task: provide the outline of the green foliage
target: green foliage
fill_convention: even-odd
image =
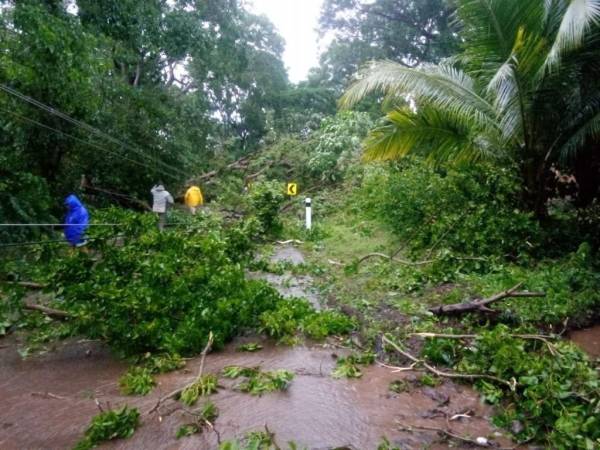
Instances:
[[[459,39],[466,44],[455,57],[435,65],[408,68],[404,62],[381,61],[365,66],[342,99],[343,106],[352,106],[372,94],[383,94],[390,109],[381,125],[374,129],[365,143],[367,158],[380,160],[402,158],[410,154],[422,156],[435,163],[456,163],[480,160],[499,161],[512,171],[511,162],[519,166],[515,172],[522,175],[523,208],[535,212],[540,219],[544,216],[552,178],[551,167],[555,165],[571,169],[592,163],[592,154],[585,151],[591,143],[598,144],[598,116],[600,105],[596,100],[600,86],[597,81],[598,67],[591,65],[598,55],[597,40],[600,35],[600,11],[593,2],[541,2],[537,0],[508,0],[493,2],[458,0],[456,4]],[[406,107],[404,99],[409,97],[413,105]],[[580,77],[586,71],[588,76]]]
[[[426,373],[422,375],[419,379],[419,383],[424,386],[431,387],[436,387],[440,385],[441,383],[441,379]]]
[[[280,209],[285,199],[284,190],[284,183],[276,181],[264,181],[252,184],[250,191],[250,197],[249,201],[252,214],[257,218],[262,228],[262,233],[273,234],[280,233],[282,225],[280,215]]]
[[[219,410],[211,401],[207,401],[198,412],[194,412],[197,414],[197,422],[183,425],[179,428],[176,434],[177,439],[190,436],[194,434],[201,433],[208,424],[213,422],[219,416]]]
[[[132,436],[139,424],[139,420],[140,414],[137,408],[129,408],[126,406],[118,410],[111,410],[103,412],[93,418],[91,423],[85,432],[84,438],[75,445],[74,450],[85,450],[93,448],[102,442],[114,439],[123,439]]]
[[[495,307],[502,312],[500,319],[508,323],[520,323],[544,326],[560,327],[567,317],[572,325],[585,325],[597,317],[597,310],[600,303],[600,277],[598,271],[598,262],[589,245],[583,243],[577,251],[556,260],[543,260],[532,266],[500,265],[484,276],[467,275],[463,278],[471,285],[473,290],[486,296],[502,291],[524,280],[526,289],[544,292],[546,296],[524,300],[518,298],[506,299]]]
[[[51,199],[47,183],[43,178],[26,172],[6,171],[3,170],[12,166],[6,155],[0,155],[0,200],[0,223],[54,223],[55,219],[49,212],[51,208]],[[15,228],[0,228],[0,243],[18,242],[19,240],[41,238],[41,229]]]
[[[237,378],[241,376],[250,378],[256,376],[261,368],[259,367],[255,367],[251,368],[239,366],[226,366],[222,371],[223,376],[230,378]]]
[[[185,424],[181,426],[180,427],[177,431],[176,434],[176,439],[180,439],[184,437],[188,437],[201,432],[201,428],[199,424],[197,423],[192,423],[188,424]]]
[[[359,378],[363,376],[359,366],[366,366],[374,363],[375,359],[375,355],[372,353],[363,353],[361,354],[352,354],[346,357],[339,357],[336,363],[336,368],[332,371],[331,376],[334,378]]]
[[[219,447],[219,450],[279,450],[283,448],[279,444],[275,442],[275,435],[267,430],[265,431],[253,431],[245,434],[243,441],[234,440],[222,442]],[[295,442],[291,441],[287,443],[287,450],[298,450],[300,447]]]
[[[283,369],[274,371],[264,372],[260,371],[260,367],[251,368],[236,366],[228,366],[221,371],[225,377],[232,378],[237,378],[242,377],[247,378],[236,387],[241,391],[259,396],[269,392],[286,390],[294,377],[294,373]]]
[[[533,439],[544,442],[551,448],[592,448],[600,443],[600,429],[596,425],[600,417],[597,409],[600,390],[598,375],[582,352],[570,343],[562,342],[546,343],[534,340],[525,340],[510,336],[515,332],[502,324],[490,330],[482,331],[474,342],[457,349],[460,359],[456,367],[461,373],[488,374],[504,380],[516,382],[515,390],[510,390],[506,385],[480,379],[476,384],[487,401],[504,406],[503,412],[495,419],[497,424],[509,428],[514,421],[520,422],[524,427],[517,437],[522,440]]]
[[[159,373],[165,373],[177,370],[185,367],[185,362],[181,356],[174,354],[161,354],[159,355],[151,355],[146,359],[144,361],[144,365],[152,374]]]
[[[145,353],[192,354],[203,349],[210,331],[214,331],[217,348],[234,336],[242,329],[257,327],[261,313],[275,309],[282,300],[276,291],[261,281],[247,281],[237,258],[245,258],[244,254],[230,257],[231,243],[228,232],[215,227],[208,231],[201,222],[197,225],[159,233],[154,228],[142,227],[139,234],[125,237],[119,247],[104,241],[92,244],[102,250],[102,258],[98,261],[93,255],[80,252],[57,256],[51,267],[50,283],[57,289],[56,296],[61,302],[61,308],[73,313],[77,331],[90,337],[104,339],[115,349],[125,355],[137,355]]]
[[[433,248],[434,250],[447,249],[457,253],[478,256],[518,256],[531,253],[531,247],[536,244],[540,231],[536,223],[531,216],[517,209],[519,188],[519,181],[508,170],[482,165],[472,170],[466,168],[441,170],[432,169],[420,161],[414,159],[387,170],[376,169],[370,172],[365,181],[365,206],[387,222],[398,236],[402,236],[415,251]]]
[[[227,441],[220,444],[219,450],[271,450],[275,448],[275,444],[272,435],[266,432],[255,431],[247,433],[243,442],[233,441]]]
[[[365,113],[345,112],[324,121],[319,131],[314,138],[315,146],[308,161],[308,168],[315,179],[332,182],[339,181],[346,175],[350,166],[356,163],[361,147],[361,142],[372,123],[370,116]]]
[[[126,395],[145,395],[149,393],[155,385],[151,370],[145,368],[133,366],[119,379],[119,383],[122,393]]]
[[[435,363],[452,367],[457,362],[458,350],[460,346],[460,342],[455,339],[427,339],[421,351],[422,356]]]
[[[377,0],[370,2],[368,8],[361,2],[342,0],[327,0],[323,2],[319,24],[321,33],[334,36],[334,40],[321,56],[321,65],[312,76],[335,88],[337,92],[345,88],[352,75],[361,67],[370,61],[379,59],[400,60],[415,65],[433,62],[450,55],[459,45],[455,30],[451,27],[452,19],[451,9],[453,5],[445,0],[430,0],[422,2],[415,2],[408,0]],[[371,98],[374,110],[378,104]],[[435,29],[436,33],[429,33],[430,29]],[[402,11],[401,15],[396,13]]]
[[[213,374],[206,374],[182,391],[179,398],[184,405],[192,407],[200,396],[208,396],[216,392],[218,388],[218,382],[217,377]]]
[[[406,392],[410,389],[409,384],[407,381],[401,380],[396,380],[392,382],[391,382],[389,386],[389,390],[392,392],[397,393],[401,393]]]
[[[282,301],[278,304],[276,309],[264,313],[260,316],[261,326],[261,330],[273,337],[278,338],[293,336],[299,331],[303,332],[309,337],[314,339],[321,340],[328,336],[336,334],[345,334],[355,328],[355,323],[353,319],[340,313],[333,311],[315,311],[307,301],[298,299],[291,299]]]
[[[388,439],[384,437],[382,440],[382,442],[378,445],[377,450],[402,450],[398,447],[396,447],[392,445]]]
[[[260,344],[252,342],[238,346],[237,350],[243,352],[254,352],[259,351],[264,347]]]

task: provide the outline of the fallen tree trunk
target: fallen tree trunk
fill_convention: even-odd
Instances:
[[[414,266],[425,265],[435,262],[437,260],[433,259],[420,261],[410,261],[397,258],[395,256],[391,256],[381,253],[372,253],[362,257],[362,258],[357,261],[358,266],[359,265],[368,259],[376,257],[389,260],[392,262],[396,262],[401,264]]]
[[[49,285],[34,282],[26,281],[4,281],[4,283],[6,283],[20,286],[25,287],[31,289],[43,289],[47,287]]]
[[[524,284],[521,282],[516,285],[512,288],[494,295],[488,298],[482,299],[477,299],[469,302],[446,305],[441,305],[429,308],[429,311],[437,315],[452,315],[461,314],[469,312],[480,312],[497,313],[498,311],[492,309],[487,306],[493,303],[507,298],[516,297],[544,297],[545,293],[541,292],[517,291]]]
[[[51,308],[44,306],[36,304],[25,304],[24,307],[26,309],[41,312],[49,317],[60,320],[64,320],[72,316],[68,312]]]

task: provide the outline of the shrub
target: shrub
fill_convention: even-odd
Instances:
[[[499,256],[529,254],[539,232],[537,223],[530,214],[521,211],[517,208],[520,183],[511,170],[482,165],[471,168],[437,170],[416,159],[408,159],[384,170],[377,166],[368,172],[364,183],[365,207],[384,219],[398,235],[404,238],[413,250],[446,249],[462,254],[482,256],[493,255]]]
[[[373,124],[369,114],[360,112],[343,112],[331,118],[325,119],[321,128],[314,136],[315,146],[308,162],[308,167],[313,177],[325,181],[333,182],[341,180],[347,172],[350,166],[356,163],[359,158],[363,139]]]
[[[250,213],[254,215],[258,220],[262,228],[262,233],[276,234],[281,231],[282,225],[280,217],[280,209],[285,199],[284,190],[284,186],[282,182],[272,181],[261,181],[253,184],[250,190],[250,205],[251,209]]]

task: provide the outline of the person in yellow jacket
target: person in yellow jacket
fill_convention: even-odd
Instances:
[[[198,207],[203,205],[204,199],[201,191],[198,186],[192,186],[188,188],[185,194],[184,200],[186,205],[190,210],[190,212],[194,215]]]

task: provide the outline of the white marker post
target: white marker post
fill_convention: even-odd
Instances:
[[[312,215],[311,198],[307,198],[305,199],[306,213],[305,215],[306,219],[306,228],[307,230],[311,230],[312,226]]]

